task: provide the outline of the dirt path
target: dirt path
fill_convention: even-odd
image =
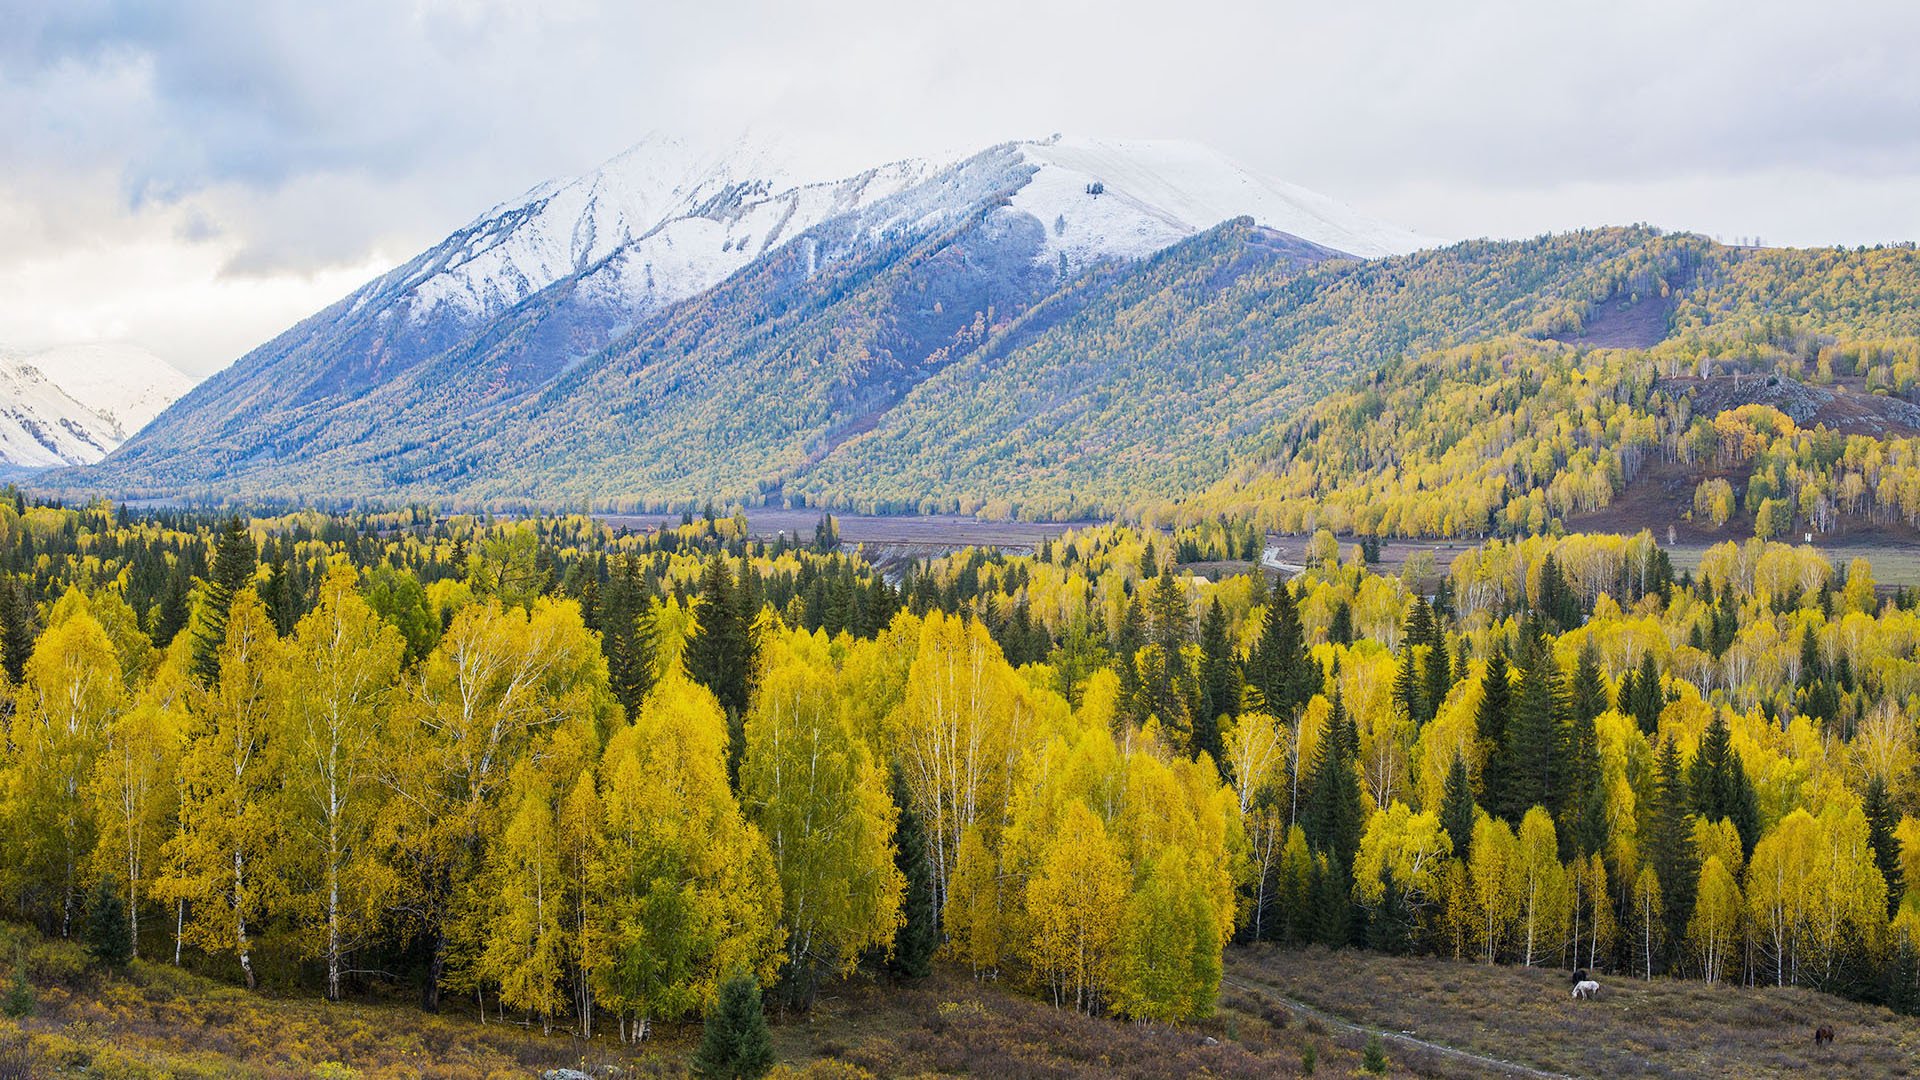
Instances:
[[[1519,1063],[1490,1057],[1417,1037],[1407,1033],[1391,1031],[1351,1021],[1282,994],[1272,988],[1232,975],[1224,975],[1222,984],[1264,997],[1300,1014],[1319,1020],[1323,1024],[1369,1036],[1377,1033],[1385,1040],[1419,1048],[1473,1067],[1482,1073],[1531,1078],[1538,1080],[1572,1080],[1564,1074],[1545,1071]]]

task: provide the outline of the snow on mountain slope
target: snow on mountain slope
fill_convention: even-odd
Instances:
[[[837,181],[803,182],[768,147],[743,142],[717,152],[700,150],[681,140],[652,136],[585,176],[541,185],[520,199],[494,207],[434,251],[402,268],[398,288],[413,293],[412,318],[427,319],[443,308],[466,318],[485,318],[566,277],[598,268],[591,277],[597,298],[626,307],[658,306],[704,291],[774,247],[822,221],[892,195],[926,178],[937,166],[923,161],[895,162]]]
[[[1233,217],[1249,215],[1259,224],[1352,255],[1369,258],[1405,253],[1442,242],[1364,215],[1316,192],[1251,172],[1205,146],[1179,141],[1107,140],[1058,137],[1019,145],[1025,159],[1036,168],[1031,180],[1011,199],[1012,205],[1034,215],[1047,227],[1050,253],[1064,253],[1072,265],[1103,256],[1142,257]]]
[[[0,352],[0,464],[29,469],[96,462],[192,386],[192,380],[144,349],[121,345],[65,346],[27,355]]]
[[[127,437],[135,433],[194,385],[195,380],[144,348],[125,344],[88,344],[57,347],[36,353],[27,359],[53,384],[80,403],[115,424]]]

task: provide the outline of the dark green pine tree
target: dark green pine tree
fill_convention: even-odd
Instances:
[[[1430,717],[1425,713],[1423,681],[1416,668],[1416,659],[1412,644],[1403,644],[1402,652],[1396,665],[1393,689],[1393,702],[1416,726],[1423,725]]]
[[[1202,707],[1193,718],[1193,741],[1195,751],[1206,751],[1216,763],[1221,759],[1219,719],[1237,715],[1240,711],[1241,676],[1224,609],[1216,595],[1209,605],[1200,629]]]
[[[696,625],[685,645],[683,660],[688,676],[713,692],[722,707],[732,715],[743,715],[747,707],[752,658],[749,628],[742,616],[743,601],[725,557],[716,555],[710,558],[703,572],[694,612]]]
[[[1600,850],[1606,842],[1607,796],[1598,741],[1595,713],[1588,713],[1583,703],[1576,705],[1568,724],[1567,749],[1561,783],[1564,801],[1558,825],[1558,834],[1564,853],[1584,856]]]
[[[705,1017],[701,1041],[692,1061],[692,1072],[708,1080],[753,1080],[767,1073],[775,1062],[758,983],[746,969],[737,969],[722,983],[714,1005]]]
[[[291,634],[300,616],[295,599],[289,568],[289,555],[290,541],[283,539],[279,544],[269,540],[266,545],[271,552],[268,577],[263,589],[262,598],[275,624],[276,632],[282,636]]]
[[[203,682],[211,682],[218,676],[218,653],[224,643],[228,616],[235,596],[252,581],[257,564],[258,551],[244,521],[236,514],[228,519],[217,541],[198,634],[194,642],[195,672]]]
[[[1898,1014],[1911,1015],[1920,1011],[1920,951],[1916,951],[1912,938],[1905,934],[1896,934],[1899,943],[1887,968],[1887,984],[1884,991],[1887,1007]]]
[[[1623,709],[1634,716],[1642,733],[1650,737],[1657,731],[1660,715],[1666,704],[1665,692],[1651,650],[1643,652],[1637,675],[1631,686],[1631,700],[1622,701]],[[1622,698],[1629,695],[1623,690]]]
[[[1512,711],[1512,690],[1507,659],[1503,650],[1496,645],[1491,650],[1481,680],[1481,698],[1476,714],[1476,730],[1482,749],[1483,769],[1481,779],[1482,799],[1489,808],[1503,806],[1514,769],[1509,746],[1508,727]]]
[[[1262,623],[1261,632],[1250,659],[1249,683],[1258,687],[1264,697],[1267,711],[1274,716],[1286,718],[1303,705],[1318,691],[1320,681],[1307,652],[1304,632],[1291,589],[1284,582],[1275,588]]]
[[[614,569],[603,592],[597,613],[611,687],[630,717],[635,716],[655,683],[657,658],[652,590],[641,570],[638,558],[629,553]]]
[[[1538,804],[1557,814],[1563,802],[1561,767],[1566,751],[1560,673],[1545,640],[1536,629],[1527,632],[1520,682],[1508,725],[1507,760],[1511,767],[1501,791],[1488,793],[1488,802],[1499,808],[1499,815],[1517,825],[1528,809]]]
[[[1750,854],[1759,837],[1760,825],[1756,793],[1737,753],[1732,747],[1729,727],[1723,713],[1717,710],[1703,735],[1689,772],[1693,810],[1708,821],[1731,820],[1740,837],[1746,853]]]
[[[1646,839],[1644,851],[1660,883],[1665,915],[1666,940],[1676,949],[1682,946],[1693,909],[1699,872],[1699,860],[1692,835],[1691,795],[1676,743],[1672,738],[1664,739],[1657,750],[1655,775],[1649,802],[1640,821]]]
[[[1367,945],[1370,949],[1392,955],[1400,955],[1411,951],[1414,943],[1415,916],[1405,890],[1395,878],[1390,867],[1383,867],[1381,872],[1382,900],[1369,914],[1367,929]]]
[[[1337,602],[1331,617],[1327,634],[1329,643],[1345,645],[1353,644],[1354,636],[1353,616],[1350,604],[1346,600],[1342,599]]]
[[[1146,717],[1138,711],[1138,704],[1142,696],[1136,658],[1139,651],[1145,644],[1145,619],[1138,594],[1130,597],[1114,635],[1113,648],[1116,669],[1119,677],[1119,698],[1121,710],[1132,723],[1143,723]]]
[[[169,575],[166,588],[154,610],[151,620],[151,635],[156,644],[163,649],[171,645],[176,636],[187,626],[190,617],[189,602],[190,582],[185,567],[177,564]]]
[[[124,900],[112,881],[102,877],[89,895],[86,916],[86,947],[94,960],[109,967],[123,967],[133,958],[133,946],[129,914]]]
[[[902,772],[896,767],[892,783],[893,796],[898,812],[894,839],[896,866],[907,884],[902,901],[903,921],[896,931],[888,967],[896,976],[909,979],[923,978],[931,973],[933,956],[939,944],[934,908],[932,875],[927,855],[927,838],[921,820],[913,810]]]
[[[1192,639],[1192,617],[1185,590],[1174,573],[1168,572],[1157,577],[1148,604],[1151,641],[1162,646],[1170,655],[1178,653]]]
[[[1609,699],[1603,676],[1599,668],[1597,650],[1590,636],[1581,648],[1570,690],[1569,706],[1571,718],[1576,722],[1591,721],[1609,708]]]
[[[25,664],[31,653],[35,638],[32,625],[33,605],[28,596],[24,584],[16,577],[9,575],[0,580],[0,656],[8,676],[16,686],[23,678]]]
[[[1454,855],[1464,860],[1468,857],[1473,828],[1478,812],[1473,792],[1470,772],[1464,756],[1456,754],[1446,779],[1440,813],[1440,824],[1450,839]]]
[[[1349,873],[1363,827],[1363,804],[1359,775],[1355,767],[1358,744],[1357,729],[1344,704],[1336,672],[1334,693],[1326,729],[1317,748],[1308,786],[1309,802],[1301,816],[1306,839],[1310,847],[1327,855],[1344,874]]]
[[[1436,624],[1424,662],[1424,701],[1428,720],[1436,715],[1449,694],[1454,684],[1451,661],[1445,635],[1439,624],[1436,615]]]
[[[1884,779],[1876,774],[1871,778],[1863,795],[1863,808],[1869,827],[1869,842],[1874,854],[1875,862],[1886,882],[1888,899],[1887,908],[1890,917],[1897,912],[1906,891],[1901,859],[1901,845],[1894,832],[1898,817],[1891,804]]]
[[[1329,857],[1315,857],[1312,878],[1309,890],[1312,940],[1330,948],[1343,948],[1351,941],[1354,920],[1349,874],[1338,861]]]

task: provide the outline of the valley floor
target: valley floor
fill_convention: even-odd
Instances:
[[[1697,981],[1601,976],[1602,988],[1593,1000],[1572,1000],[1567,973],[1553,969],[1493,966],[1429,958],[1399,958],[1359,951],[1285,950],[1262,947],[1229,952],[1226,996],[1276,995],[1352,1020],[1551,1074],[1582,1077],[1901,1077],[1920,1071],[1920,1020],[1808,990],[1707,985]],[[1812,1034],[1819,1024],[1832,1024],[1837,1037],[1831,1046],[1816,1047]],[[1461,1063],[1437,1060],[1432,1073],[1452,1074]],[[1489,1068],[1479,1074],[1533,1075]],[[1391,1045],[1395,1060],[1414,1061]]]

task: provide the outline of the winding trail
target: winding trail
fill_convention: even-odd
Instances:
[[[1484,1073],[1547,1080],[1573,1080],[1564,1074],[1541,1070],[1521,1063],[1495,1058],[1420,1038],[1412,1035],[1354,1022],[1280,993],[1269,987],[1229,974],[1222,977],[1222,984],[1267,998],[1303,1015],[1316,1019],[1327,1025],[1366,1035],[1379,1034],[1384,1040],[1418,1047],[1474,1067]]]

